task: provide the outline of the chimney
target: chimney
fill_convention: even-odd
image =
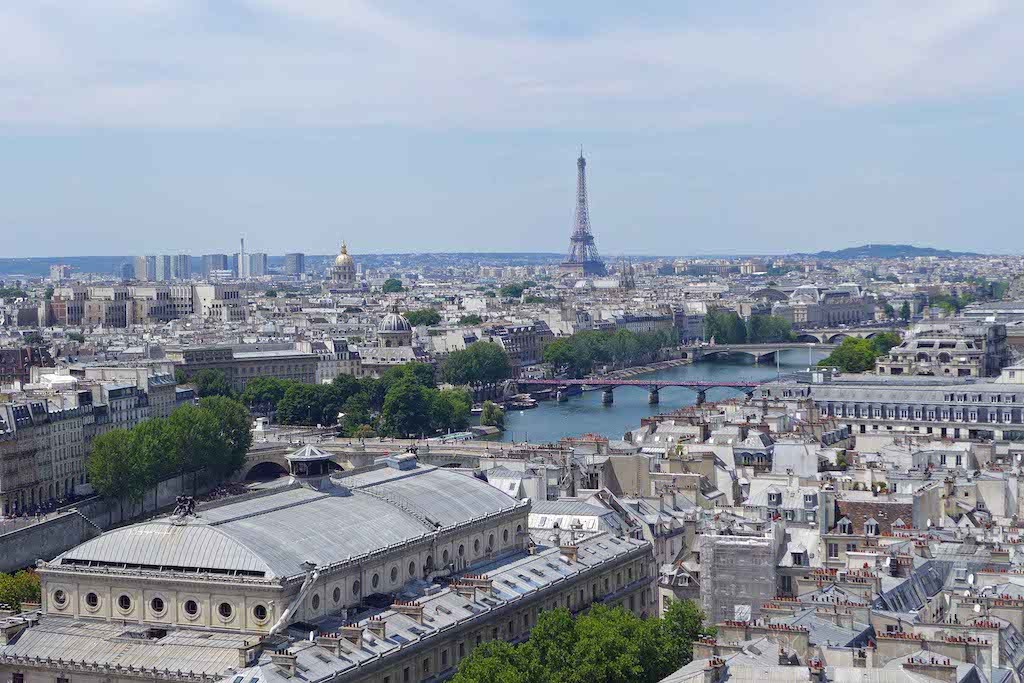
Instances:
[[[456,594],[472,602],[475,601],[476,595],[476,589],[473,585],[464,583],[457,583],[450,585]]]
[[[354,644],[358,648],[362,648],[363,640],[363,628],[354,624],[353,626],[344,626],[340,628],[339,635]]]
[[[382,639],[386,638],[386,623],[383,619],[375,618],[370,618],[367,623],[367,630],[374,635]]]
[[[297,655],[286,652],[276,653],[271,654],[271,663],[276,665],[279,667],[290,676],[294,676],[297,672],[297,668],[296,663],[297,659]]]
[[[411,618],[421,625],[423,622],[423,605],[412,601],[395,601],[391,606],[392,610]]]
[[[577,556],[578,546],[574,545],[561,545],[560,550],[562,555],[572,562],[577,562]]]

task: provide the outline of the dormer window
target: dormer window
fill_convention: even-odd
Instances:
[[[782,504],[782,496],[781,492],[773,491],[768,492],[768,504],[771,506],[778,506]]]
[[[877,522],[873,519],[869,519],[865,524],[865,535],[878,536],[879,534],[879,526]]]
[[[816,507],[817,503],[817,496],[814,494],[804,494],[804,504],[806,508],[811,508]]]
[[[845,517],[839,521],[837,526],[838,526],[839,533],[848,535],[853,533],[853,526],[850,520]]]

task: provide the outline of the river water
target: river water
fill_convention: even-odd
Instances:
[[[696,392],[682,387],[667,387],[660,390],[660,404],[648,405],[648,391],[646,387],[625,386],[614,389],[614,405],[606,406],[601,403],[601,391],[588,391],[560,403],[553,400],[540,402],[534,410],[508,411],[502,441],[528,441],[532,443],[554,442],[563,437],[593,433],[620,440],[626,431],[639,426],[641,418],[695,404]],[[774,363],[755,365],[749,356],[739,355],[723,359],[698,362],[629,378],[674,380],[681,379],[716,381],[767,380],[776,377],[778,371]],[[789,350],[781,353],[778,368],[784,373],[805,369],[808,365],[808,351]],[[744,395],[736,390],[725,388],[713,388],[706,392],[708,402]],[[816,362],[828,354],[812,351],[811,360]]]

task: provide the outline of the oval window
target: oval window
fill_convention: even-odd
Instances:
[[[131,610],[132,605],[132,601],[129,595],[123,594],[118,598],[118,605],[119,609],[126,612]]]
[[[371,582],[372,588],[375,589],[378,587],[379,583],[379,575],[375,573],[372,577]]]
[[[268,614],[266,606],[262,605],[256,605],[253,609],[253,616],[259,621],[263,621],[267,619]]]
[[[94,608],[98,606],[99,600],[97,594],[93,592],[91,592],[86,595],[86,602],[87,606]]]
[[[458,554],[460,557],[464,556],[465,552],[465,546],[462,544],[460,544],[458,550]]]
[[[218,605],[218,612],[220,616],[224,619],[230,619],[233,612],[233,609],[230,603],[223,602]]]
[[[186,614],[190,616],[195,616],[199,613],[199,608],[198,603],[194,600],[189,599],[184,602],[183,608]]]
[[[479,539],[475,539],[474,542],[474,551],[475,553],[479,553],[480,547],[480,543]]]
[[[416,572],[416,565],[414,561],[410,563],[408,568],[409,570],[409,576],[411,577],[415,576]]]
[[[159,597],[154,597],[151,601],[151,608],[153,612],[158,614],[164,612],[165,606],[163,599]]]
[[[353,595],[357,596],[360,595],[361,585],[359,580],[355,580],[353,583],[353,587],[352,589]]]
[[[341,592],[339,587],[335,587],[333,591],[333,601],[336,603],[340,602],[341,596]]]
[[[509,539],[509,533],[508,529],[506,529],[502,531],[503,543],[508,543]]]
[[[57,589],[53,594],[53,599],[55,604],[62,607],[67,603],[67,597],[66,593],[62,590]]]
[[[392,582],[396,581],[398,577],[398,568],[393,566],[390,572],[390,578]]]

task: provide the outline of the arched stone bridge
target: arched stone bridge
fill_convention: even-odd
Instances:
[[[556,400],[567,400],[569,387],[576,386],[602,390],[602,403],[609,405],[613,403],[613,390],[618,387],[635,387],[646,388],[649,392],[649,403],[655,404],[660,402],[660,390],[667,387],[682,387],[696,392],[696,405],[704,404],[707,390],[714,388],[729,388],[741,391],[751,396],[758,385],[763,384],[763,380],[756,380],[729,382],[699,381],[695,380],[615,379],[589,378],[585,379],[542,379],[521,381],[519,386],[557,386]]]

